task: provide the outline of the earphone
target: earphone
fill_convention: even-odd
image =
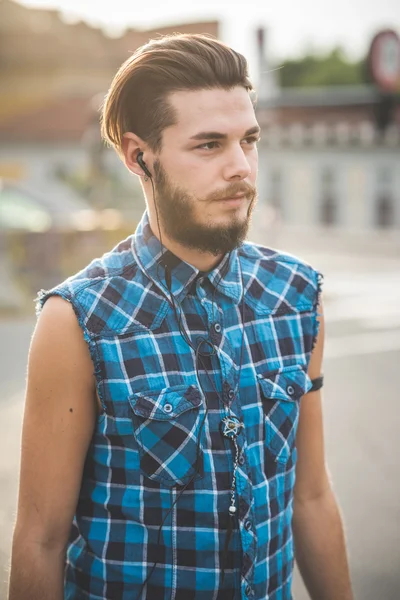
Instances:
[[[137,161],[140,166],[144,172],[147,177],[152,178],[152,176],[146,164],[143,159],[143,152],[139,152],[137,156]]]

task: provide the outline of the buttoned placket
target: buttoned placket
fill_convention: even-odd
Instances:
[[[256,542],[256,535],[254,529],[253,498],[249,475],[247,471],[247,466],[244,455],[245,439],[246,432],[243,427],[236,440],[239,450],[238,466],[235,479],[237,512],[236,513],[241,539],[242,557],[241,587],[243,600],[251,599],[253,591],[252,587],[257,547]],[[235,375],[231,364],[225,356],[234,356],[228,340],[225,336],[222,350],[219,354],[221,371],[225,377],[223,388],[223,396],[225,407],[225,413],[231,415],[241,421],[240,399],[233,388]],[[233,451],[232,456],[230,468],[233,469]],[[229,352],[224,346],[229,344]]]

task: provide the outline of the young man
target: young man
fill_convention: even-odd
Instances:
[[[113,145],[130,171],[141,178],[147,209],[135,233],[79,273],[38,297],[39,317],[30,349],[18,514],[13,543],[10,600],[110,599],[187,600],[281,600],[290,598],[295,541],[297,562],[313,600],[351,600],[351,594],[342,524],[325,467],[320,397],[323,326],[319,273],[295,257],[244,241],[256,199],[257,143],[259,136],[245,59],[219,41],[200,35],[180,35],[152,41],[133,54],[120,68],[105,99],[102,118],[103,136]]]

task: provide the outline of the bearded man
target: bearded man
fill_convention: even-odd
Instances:
[[[106,599],[111,600],[290,600],[294,554],[313,600],[348,600],[352,598],[342,524],[325,466],[321,409],[323,326],[320,273],[294,256],[245,241],[256,198],[257,146],[260,135],[245,58],[218,40],[199,35],[175,35],[154,40],[137,50],[119,69],[106,96],[102,113],[102,136],[116,149],[129,171],[141,179],[147,208],[136,232],[82,270],[50,290],[38,294],[38,320],[30,348],[18,513],[13,542],[10,600]]]

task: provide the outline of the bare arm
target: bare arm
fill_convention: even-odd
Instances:
[[[61,600],[64,596],[64,571],[65,551],[79,492],[84,462],[93,431],[96,415],[96,405],[94,401],[94,387],[93,366],[88,348],[71,305],[58,297],[51,297],[46,302],[39,317],[31,343],[29,355],[25,410],[23,423],[21,465],[17,519],[13,538],[9,600]]]
[[[331,487],[325,464],[321,396],[321,392],[309,392],[302,398],[297,438],[298,460],[296,470],[296,481],[294,497],[293,529],[295,544],[296,560],[305,584],[312,600],[352,600],[352,595],[343,527],[339,509]],[[321,316],[320,332],[309,366],[309,374],[312,379],[320,376],[323,355],[324,335],[324,322]]]

